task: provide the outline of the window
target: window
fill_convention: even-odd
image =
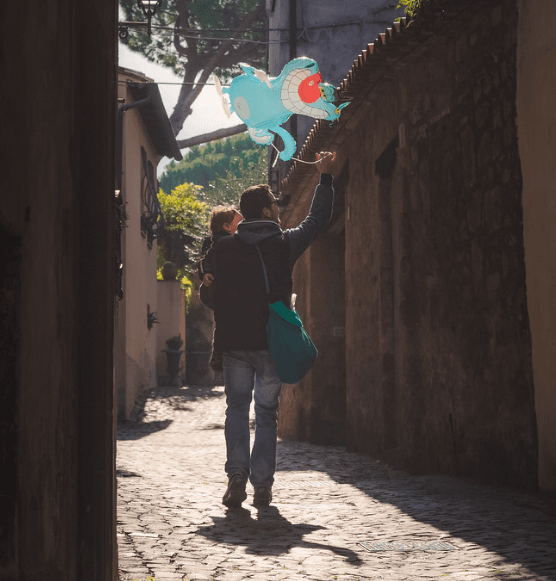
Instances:
[[[147,154],[145,149],[141,146],[143,176],[141,194],[143,206],[143,212],[141,218],[141,228],[142,232],[145,236],[150,248],[157,235],[157,223],[161,210],[157,195],[158,187],[153,164],[147,160]]]

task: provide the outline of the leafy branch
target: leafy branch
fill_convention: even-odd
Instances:
[[[405,13],[412,18],[415,17],[420,7],[425,0],[399,0],[399,4],[397,5],[397,9],[404,8]]]
[[[192,112],[191,107],[212,73],[216,72],[219,76],[230,77],[240,72],[238,62],[244,62],[263,69],[266,56],[266,34],[263,28],[265,16],[264,2],[260,0],[162,0],[161,7],[153,18],[153,30],[151,38],[142,28],[130,28],[128,39],[122,40],[131,50],[142,53],[148,59],[170,69],[184,79],[178,99],[170,118],[175,136],[181,131],[187,118]],[[144,20],[135,0],[118,0],[127,20]],[[226,135],[232,135],[244,130],[240,125],[227,130]],[[182,148],[188,145],[179,144]]]
[[[165,261],[169,261],[175,264],[178,270],[178,276],[184,288],[191,284],[188,278],[189,270],[198,258],[195,249],[199,247],[208,225],[209,213],[209,205],[197,198],[203,188],[189,183],[185,183],[176,187],[170,194],[166,194],[161,190],[158,195],[161,208],[162,219],[158,231],[158,247],[157,254],[158,278],[162,278],[161,270]]]

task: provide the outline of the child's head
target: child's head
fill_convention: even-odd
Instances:
[[[241,221],[242,217],[233,205],[222,205],[214,208],[211,214],[210,229],[213,234],[234,234],[237,229],[237,225]]]

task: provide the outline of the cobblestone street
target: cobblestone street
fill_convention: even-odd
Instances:
[[[280,441],[273,503],[269,508],[256,509],[251,505],[252,489],[248,484],[248,498],[241,509],[227,509],[221,503],[227,480],[224,472],[225,448],[223,429],[225,405],[223,387],[152,389],[136,419],[119,426],[117,458],[118,482],[118,536],[120,579],[145,581],[150,575],[158,581],[187,580],[340,581],[442,579],[468,581],[481,579],[526,580],[556,580],[556,503],[532,495],[443,476],[410,476],[400,473],[369,457],[347,452],[343,448],[319,446],[300,442]]]

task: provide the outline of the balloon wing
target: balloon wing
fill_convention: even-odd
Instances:
[[[217,92],[219,96],[224,110],[228,118],[230,118],[232,113],[228,104],[225,98],[222,90],[222,86],[220,81],[216,75],[213,75],[213,81]]]

